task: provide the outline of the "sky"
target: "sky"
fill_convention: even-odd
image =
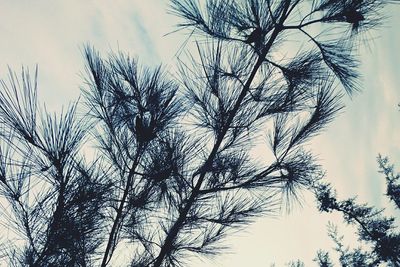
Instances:
[[[173,33],[177,19],[167,12],[166,0],[117,0],[113,1],[101,0],[55,0],[51,1],[37,0],[1,0],[0,5],[0,79],[7,79],[9,67],[18,73],[23,65],[33,70],[37,63],[39,70],[39,100],[45,103],[49,110],[58,111],[79,96],[83,84],[84,66],[82,52],[84,44],[90,44],[105,54],[111,51],[124,51],[138,58],[142,64],[151,65],[164,64],[167,70],[173,68],[176,54],[187,36],[179,32]],[[326,173],[326,179],[334,185],[340,198],[358,195],[360,201],[391,209],[383,196],[385,188],[383,176],[377,173],[376,156],[380,153],[388,156],[400,167],[400,109],[397,105],[400,101],[400,54],[397,47],[400,42],[400,32],[396,27],[400,24],[399,5],[384,10],[388,18],[384,27],[373,33],[369,47],[361,50],[362,91],[351,98],[346,98],[346,108],[323,133],[310,143],[309,147],[317,156]],[[280,267],[290,260],[302,259],[308,266],[314,266],[312,261],[318,248],[329,249],[334,245],[327,236],[326,225],[329,221],[342,225],[341,217],[336,214],[318,214],[312,197],[305,193],[302,206],[296,206],[290,214],[262,218],[227,240],[231,247],[230,252],[213,258],[191,259],[189,266],[194,267],[206,266],[235,267],[248,265],[255,266],[269,266],[273,263]],[[340,227],[341,232],[351,237],[352,229]]]

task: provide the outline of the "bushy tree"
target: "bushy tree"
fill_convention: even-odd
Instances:
[[[50,114],[37,103],[36,77],[32,81],[25,70],[20,80],[11,72],[9,82],[3,82],[0,94],[1,147],[0,176],[2,199],[9,208],[1,216],[7,228],[14,231],[14,235],[3,236],[3,251],[9,265],[48,266],[88,266],[117,264],[114,254],[124,254],[132,266],[183,266],[187,254],[216,254],[224,248],[220,241],[233,229],[246,225],[254,218],[280,208],[282,204],[296,200],[297,190],[314,187],[322,174],[311,153],[302,148],[303,144],[323,129],[341,108],[341,87],[350,95],[358,89],[355,50],[366,32],[381,21],[380,9],[389,1],[381,0],[284,0],[280,1],[266,0],[232,1],[210,0],[202,2],[191,0],[172,0],[172,11],[184,20],[178,26],[189,30],[197,40],[197,52],[178,62],[179,72],[176,79],[160,67],[143,67],[135,60],[122,53],[103,58],[95,49],[87,47],[85,51],[87,78],[82,101],[86,108],[81,117],[77,115],[78,102],[58,116]],[[250,153],[260,137],[268,136],[269,146],[265,146],[265,160],[256,160]],[[298,42],[292,45],[288,36],[295,36]],[[93,152],[88,160],[82,155]]]
[[[331,212],[335,211],[343,214],[345,222],[356,226],[358,230],[357,236],[360,242],[360,247],[353,249],[344,246],[342,239],[333,225],[329,225],[329,234],[336,245],[336,250],[339,255],[339,261],[342,266],[377,266],[384,263],[390,266],[400,266],[400,232],[396,229],[398,226],[394,217],[386,217],[383,213],[384,209],[379,209],[363,204],[358,204],[355,198],[342,201],[337,200],[336,194],[329,184],[318,185],[316,192],[320,210],[324,212]],[[378,161],[380,172],[384,174],[386,179],[387,187],[386,195],[388,199],[392,201],[398,210],[400,207],[400,175],[395,173],[393,165],[389,163],[388,158],[379,156]],[[320,251],[317,258],[320,266],[333,266],[331,265],[324,265],[324,262],[329,262],[330,260],[327,252]]]

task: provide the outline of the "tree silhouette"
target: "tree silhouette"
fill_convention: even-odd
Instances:
[[[334,191],[329,184],[322,184],[317,187],[316,192],[320,210],[326,212],[331,212],[336,211],[342,213],[346,223],[356,225],[358,231],[357,235],[360,243],[365,245],[352,250],[343,246],[342,238],[338,233],[336,227],[329,225],[329,233],[336,245],[336,250],[339,255],[339,259],[341,266],[377,266],[385,262],[389,266],[400,266],[400,234],[396,229],[395,217],[387,217],[383,215],[383,211],[366,205],[366,204],[361,205],[357,203],[355,198],[342,201],[338,201]],[[393,165],[390,164],[388,159],[379,155],[378,161],[380,172],[384,174],[386,179],[387,187],[386,195],[389,200],[393,202],[396,208],[400,209],[400,175],[395,173]],[[330,262],[328,252],[319,251],[317,259],[320,266],[334,266],[332,265],[325,265]]]
[[[321,177],[322,172],[310,153],[301,146],[330,122],[341,108],[341,86],[349,95],[358,89],[357,61],[353,52],[365,32],[379,24],[381,17],[379,11],[388,1],[325,0],[319,1],[285,0],[281,1],[261,0],[237,1],[208,0],[202,3],[190,0],[171,0],[172,12],[183,18],[180,28],[190,30],[197,39],[197,54],[188,54],[188,59],[179,59],[179,78],[172,77],[161,68],[140,67],[138,61],[121,53],[102,58],[94,48],[86,47],[85,52],[87,79],[83,94],[84,112],[78,117],[76,103],[59,116],[50,114],[37,103],[36,77],[32,80],[24,69],[20,80],[10,71],[9,83],[3,81],[0,96],[1,143],[0,164],[1,193],[11,210],[4,213],[5,225],[15,233],[3,242],[3,253],[10,265],[47,266],[88,266],[117,264],[116,254],[125,256],[132,266],[183,266],[188,254],[216,254],[224,248],[220,241],[232,231],[248,224],[255,217],[262,216],[296,200],[299,189],[312,189]],[[265,160],[256,160],[251,153],[256,141],[267,135],[269,142]],[[288,35],[298,38],[297,44],[288,43]],[[83,157],[88,151],[95,155],[89,159]]]

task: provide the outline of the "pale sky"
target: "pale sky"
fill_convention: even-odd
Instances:
[[[39,67],[39,96],[41,102],[45,102],[49,110],[58,110],[77,98],[83,85],[82,77],[84,61],[82,55],[83,44],[89,43],[103,53],[120,50],[138,58],[141,63],[151,65],[162,63],[170,70],[176,62],[174,56],[187,37],[180,32],[164,35],[175,30],[176,18],[167,13],[166,0],[116,0],[112,1],[102,0],[54,0],[50,1],[38,0],[0,0],[0,79],[7,78],[8,73],[7,66],[18,72],[22,65],[33,68],[37,63]],[[373,33],[374,40],[368,49],[362,49],[362,92],[346,100],[347,107],[320,136],[314,139],[309,146],[318,157],[327,174],[326,179],[333,184],[342,198],[358,195],[360,200],[383,207],[388,206],[382,196],[385,189],[383,176],[377,173],[376,157],[378,153],[389,156],[400,167],[400,111],[397,105],[400,101],[400,55],[399,51],[400,35],[398,28],[400,24],[399,6],[394,6],[387,10],[387,14],[392,16],[380,30]],[[225,254],[212,258],[193,259],[188,266],[192,267],[209,266],[231,267],[248,266],[270,266],[273,262],[278,266],[284,266],[287,261],[299,259],[303,260],[307,266],[316,266],[312,261],[318,248],[329,249],[334,245],[327,236],[326,223],[331,221],[341,224],[341,217],[333,214],[319,214],[312,199],[306,195],[302,206],[295,208],[290,215],[263,218],[227,240],[231,247],[231,254]],[[345,230],[341,228],[345,234],[351,235],[352,230]]]

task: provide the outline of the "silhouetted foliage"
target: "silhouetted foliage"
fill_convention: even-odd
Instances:
[[[336,250],[339,255],[339,261],[342,266],[377,266],[385,262],[389,266],[400,266],[400,232],[396,231],[397,226],[393,217],[387,217],[383,215],[383,211],[366,205],[361,205],[357,203],[355,198],[342,201],[338,201],[335,193],[329,184],[322,184],[317,187],[316,192],[320,210],[326,212],[331,212],[336,211],[341,212],[346,223],[356,225],[358,231],[357,235],[360,242],[360,247],[353,249],[344,247],[342,239],[338,234],[336,228],[332,225],[329,226],[329,233],[336,245]],[[379,156],[378,161],[380,170],[385,176],[387,184],[387,189],[386,196],[395,203],[396,208],[399,208],[400,195],[396,193],[400,183],[400,175],[395,173],[393,167],[386,158]],[[327,252],[319,252],[318,257],[320,266],[333,266],[331,265],[326,265],[329,256]]]
[[[329,253],[321,250],[319,250],[315,259],[314,258],[315,263],[316,261],[320,267],[333,267],[332,261],[331,260],[329,256]]]
[[[283,203],[289,205],[296,200],[300,189],[312,189],[323,174],[310,152],[301,146],[322,130],[342,108],[340,86],[350,95],[358,89],[354,50],[361,34],[379,23],[379,11],[388,0],[349,1],[256,0],[242,1],[208,0],[203,2],[192,0],[171,0],[171,9],[184,20],[177,26],[195,33],[197,52],[179,60],[179,78],[175,79],[160,68],[141,67],[137,61],[121,53],[104,58],[91,47],[85,49],[87,77],[83,100],[86,109],[79,118],[76,114],[77,103],[60,116],[51,115],[37,104],[36,76],[32,81],[24,70],[20,81],[11,73],[9,83],[3,82],[0,94],[1,150],[0,175],[1,193],[8,208],[3,216],[6,228],[15,232],[15,239],[5,237],[3,250],[10,265],[47,266],[103,266],[117,264],[116,253],[132,266],[181,266],[190,254],[215,255],[225,247],[221,242],[230,232],[248,224],[255,218],[280,209]],[[256,160],[251,154],[255,141],[268,135],[270,152],[265,148],[267,160]],[[335,205],[344,210],[355,203],[323,205],[322,210],[330,210]],[[288,44],[288,34],[296,35],[298,44]],[[84,151],[96,151],[88,161],[83,158]]]

